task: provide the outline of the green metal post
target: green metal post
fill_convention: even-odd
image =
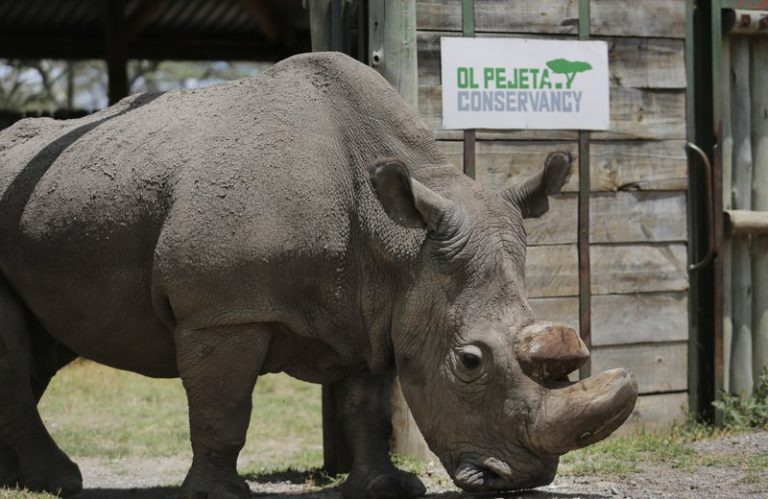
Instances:
[[[579,322],[580,334],[587,347],[591,347],[591,293],[590,248],[590,205],[590,132],[581,130],[579,134],[579,184],[578,207],[578,255],[579,277]],[[590,0],[579,0],[579,40],[589,40],[591,19],[590,6]],[[589,359],[580,370],[581,379],[591,376],[591,363]]]
[[[715,249],[716,257],[714,261],[713,272],[713,301],[712,305],[713,315],[713,353],[714,399],[719,400],[722,396],[724,385],[724,347],[723,343],[724,271],[722,255],[723,231],[722,152],[720,148],[722,133],[723,105],[731,105],[722,102],[723,88],[721,75],[724,70],[722,60],[723,35],[722,30],[722,4],[720,0],[711,0],[711,34],[712,38],[711,51],[712,70],[711,74],[712,88],[712,111],[713,121],[711,130],[713,139],[712,151],[713,157],[713,182],[714,201],[712,226],[708,229],[714,231]],[[716,425],[722,423],[722,411],[715,411],[714,416]]]
[[[463,144],[463,172],[468,176],[474,179],[476,176],[476,130],[465,130]],[[475,31],[474,0],[463,0],[462,5],[462,25],[464,37],[475,37]]]

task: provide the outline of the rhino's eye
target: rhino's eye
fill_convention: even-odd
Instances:
[[[455,371],[458,378],[467,383],[475,381],[480,378],[485,370],[483,367],[483,351],[476,345],[466,345],[455,350],[456,367]]]
[[[462,352],[460,356],[464,368],[468,370],[472,370],[476,369],[480,366],[481,362],[481,357],[474,353],[468,352]]]

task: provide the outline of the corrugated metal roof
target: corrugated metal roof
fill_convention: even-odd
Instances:
[[[310,49],[308,12],[302,6],[301,0],[24,0],[0,0],[0,58],[39,57],[83,58],[104,56],[104,40],[107,27],[105,11],[111,2],[116,2],[124,13],[121,29],[126,31],[129,57],[197,59],[209,59],[211,55],[233,56],[219,58],[262,60],[277,59]]]

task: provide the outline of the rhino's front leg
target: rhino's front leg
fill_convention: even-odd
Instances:
[[[179,330],[175,334],[179,372],[188,397],[193,463],[182,486],[181,498],[237,499],[250,498],[251,494],[247,483],[238,476],[236,468],[237,457],[244,444],[252,407],[252,391],[268,349],[271,333],[263,326],[253,324],[212,328]]]
[[[391,396],[394,372],[384,376],[367,373],[349,378],[339,383],[343,402],[342,415],[343,428],[351,451],[353,464],[348,478],[341,489],[345,499],[409,498],[425,495],[425,487],[416,475],[398,469],[391,463],[389,441],[391,434]]]

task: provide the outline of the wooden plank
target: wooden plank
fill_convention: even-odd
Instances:
[[[684,40],[637,38],[607,38],[611,86],[634,88],[652,88],[683,89],[686,85],[684,51]],[[440,36],[457,36],[457,33],[420,31],[417,35],[418,59],[418,79],[421,86],[441,85]],[[509,38],[532,37],[531,35],[496,34],[492,35],[484,34],[479,37],[488,36]]]
[[[686,196],[684,192],[637,192],[593,193],[590,200],[590,211],[595,222],[590,225],[590,242],[597,243],[657,242],[687,241]],[[529,246],[539,245],[575,243],[577,239],[577,198],[575,194],[565,194],[550,198],[550,211],[539,218],[525,219],[525,227]]]
[[[637,38],[606,38],[609,48],[609,69],[612,86],[634,88],[649,88],[682,89],[686,87],[685,61],[685,43],[683,39]]]
[[[645,0],[633,3],[630,8],[624,0],[591,0],[591,35],[635,36],[685,39],[685,0]],[[476,32],[571,34],[576,36],[578,24],[578,2],[558,0],[515,0],[513,7],[506,0],[475,0]],[[419,30],[461,31],[461,0],[417,0],[417,25]]]
[[[665,140],[658,142],[643,141],[611,142],[593,142],[591,151],[593,186],[593,190],[611,191],[625,189],[654,190],[687,190],[688,175],[684,140]]]
[[[602,347],[593,347],[591,351],[592,373],[596,374],[610,369],[622,367],[629,369],[636,377],[639,393],[643,394],[676,391],[682,391],[687,389],[687,345],[685,341],[671,343],[658,343]]]
[[[752,210],[761,210],[764,216],[768,215],[768,70],[766,63],[768,59],[768,37],[756,37],[751,40],[752,67],[752,145],[754,157],[754,165],[752,185]],[[753,377],[757,380],[763,368],[768,367],[768,233],[753,237],[752,245],[753,257],[752,265],[753,307],[752,315],[753,325]]]
[[[591,133],[595,140],[626,140],[649,139],[657,140],[674,139],[685,139],[685,92],[677,90],[655,90],[612,87],[611,92],[610,130]],[[460,140],[463,132],[459,130],[442,130],[441,86],[419,86],[419,113],[427,125],[435,131],[436,138],[447,140]],[[576,140],[577,132],[565,130],[530,130],[498,131],[478,130],[478,139],[557,140]]]
[[[625,189],[652,190],[687,190],[687,164],[682,140],[658,141],[594,142],[591,146],[591,186],[593,191],[615,191]],[[571,153],[578,169],[578,146],[577,142],[551,141],[478,141],[477,146],[477,179],[494,191],[501,191],[512,186],[538,171],[549,153],[557,151],[565,151]],[[462,169],[462,144],[456,141],[438,141],[441,151],[458,169]],[[563,189],[564,192],[578,192],[577,176],[573,175]]]
[[[684,39],[686,34],[685,0],[645,0],[629,3],[624,0],[591,0],[591,30],[593,35],[656,37]]]
[[[726,232],[735,236],[752,234],[757,235],[764,235],[768,234],[768,211],[736,210],[725,210],[724,213]],[[753,178],[753,192],[757,193],[759,189],[766,188],[758,184],[758,169],[760,162],[756,160],[755,167],[755,174]],[[753,207],[758,204],[753,196]],[[756,241],[753,238],[753,247]],[[768,205],[768,203],[763,203],[763,206]],[[768,181],[768,177],[764,180]]]
[[[688,337],[687,293],[682,292],[651,293],[611,295],[597,295],[592,298],[592,346],[602,346],[667,341],[685,341]],[[563,323],[578,329],[578,299],[574,297],[561,297],[557,298],[531,298],[530,303],[538,319]]]
[[[732,54],[732,86],[731,95],[732,129],[734,141],[733,178],[733,209],[751,209],[752,158],[751,135],[751,117],[749,41],[746,37],[736,37],[731,42]],[[752,393],[753,386],[752,363],[752,323],[751,258],[748,237],[734,237],[732,248],[732,301],[733,337],[730,379],[732,391],[746,396]]]
[[[627,420],[617,431],[616,435],[624,435],[639,431],[643,429],[656,430],[667,428],[673,423],[680,423],[684,421],[688,410],[688,394],[684,392],[640,396],[632,413]]]
[[[665,243],[650,245],[595,245],[591,246],[592,262],[592,294],[617,294],[662,291],[683,291],[688,289],[686,245],[681,243]],[[528,295],[533,298],[543,297],[574,296],[578,293],[577,254],[576,245],[558,245],[556,246],[536,246],[528,248],[526,272]]]
[[[682,139],[686,138],[685,107],[685,91],[660,91],[644,89],[632,89],[617,87],[612,87],[610,93],[610,105],[611,109],[610,130],[592,132],[592,138],[596,140],[627,139]]]
[[[416,107],[418,95],[416,36],[415,17],[415,0],[375,0],[370,2],[368,9],[369,13],[369,46],[371,66],[393,85],[398,92],[411,106]]]
[[[513,7],[505,1],[475,0],[475,32],[485,32],[492,31],[499,32],[577,34],[578,2],[555,0],[515,0]],[[461,31],[461,0],[417,0],[417,12],[416,19],[418,30]]]
[[[405,101],[415,108],[418,97],[415,0],[374,0],[368,2],[369,48],[371,65],[396,88]],[[426,461],[435,459],[417,426],[400,388],[398,379],[391,394],[392,414],[392,427],[391,448],[393,452]]]
[[[722,193],[713,192],[714,196],[721,195],[723,210],[732,210],[732,191],[733,137],[731,124],[730,97],[731,74],[730,70],[723,70],[720,75],[721,101],[721,121],[722,125],[721,140],[722,146],[720,152],[722,167]],[[722,385],[724,390],[730,390],[730,366],[732,339],[733,335],[731,281],[732,283],[732,242],[730,236],[724,232],[722,247],[723,313],[722,358],[716,360],[722,363]],[[731,52],[730,43],[730,37],[723,37],[723,43],[721,54],[723,68],[731,68],[730,57]],[[716,384],[721,380],[716,380]]]

